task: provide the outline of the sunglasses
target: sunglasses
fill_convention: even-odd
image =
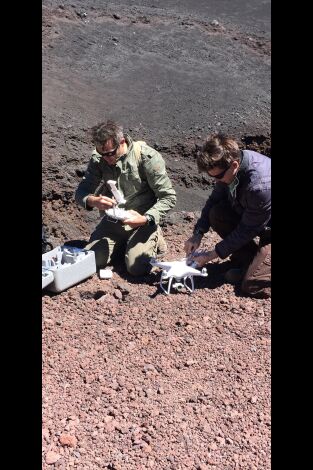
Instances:
[[[216,175],[210,175],[210,173],[208,173],[209,176],[216,179],[222,179],[227,171],[228,171],[229,168],[227,168],[220,173]]]
[[[110,157],[115,156],[116,153],[120,145],[119,143],[113,150],[105,152],[100,152],[97,150],[99,154],[103,157]]]

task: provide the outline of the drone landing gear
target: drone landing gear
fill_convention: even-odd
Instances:
[[[161,289],[165,292],[165,294],[169,295],[170,293],[171,286],[180,293],[184,287],[185,287],[188,292],[193,293],[194,291],[194,283],[193,276],[187,276],[183,278],[183,284],[181,283],[181,279],[178,279],[173,277],[169,277],[165,271],[163,271],[161,275],[160,284]],[[163,283],[164,280],[168,280],[167,290],[164,288]],[[187,281],[189,279],[191,284],[191,288],[187,285]],[[174,278],[177,282],[176,281],[172,286],[172,282]]]

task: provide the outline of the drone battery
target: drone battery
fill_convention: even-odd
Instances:
[[[43,279],[42,285],[48,290],[52,292],[61,292],[96,273],[95,253],[93,251],[89,251],[67,246],[59,246],[42,255],[42,266],[43,272],[50,272],[53,277],[53,281],[48,283]]]
[[[111,270],[107,268],[105,269],[100,269],[99,271],[99,275],[100,279],[111,279],[113,275],[113,274],[112,270]]]

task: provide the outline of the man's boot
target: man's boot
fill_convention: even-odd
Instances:
[[[157,252],[157,257],[161,257],[166,254],[168,247],[167,249],[167,244],[163,236],[163,234],[160,226],[158,226],[158,233]]]
[[[228,283],[232,284],[236,284],[242,281],[247,270],[249,265],[250,265],[258,250],[257,244],[253,240],[246,245],[232,254],[230,257],[231,263],[232,268],[231,268],[224,274],[224,278]]]
[[[242,281],[243,278],[245,273],[245,270],[240,268],[232,268],[225,272],[224,277],[225,281],[231,284],[235,284],[241,281]]]

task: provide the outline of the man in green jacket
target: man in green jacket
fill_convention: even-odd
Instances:
[[[124,135],[122,126],[112,121],[107,121],[94,126],[91,131],[92,135],[92,140],[96,147],[92,154],[85,174],[76,191],[75,198],[78,204],[88,210],[98,209],[102,218],[100,222],[91,236],[86,249],[95,251],[97,268],[102,268],[109,264],[113,255],[123,251],[128,272],[135,276],[147,274],[151,268],[148,260],[164,249],[165,242],[162,236],[159,224],[166,214],[176,204],[176,193],[166,172],[165,163],[161,155],[155,150],[142,141],[134,142],[128,134]],[[110,179],[116,181],[116,186],[123,196],[125,202],[118,207],[131,212],[131,218],[116,221],[107,215],[105,211],[115,206],[116,202],[107,183]]]

